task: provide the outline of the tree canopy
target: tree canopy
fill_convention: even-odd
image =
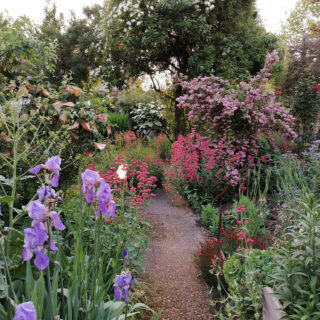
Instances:
[[[107,51],[107,63],[105,67],[106,79],[118,85],[122,85],[127,78],[147,74],[151,75],[158,71],[170,70],[173,74],[182,73],[192,77],[203,75],[213,74],[228,78],[247,78],[252,74],[257,73],[263,65],[266,53],[276,46],[276,38],[268,33],[259,25],[254,0],[219,0],[215,1],[189,0],[164,0],[160,1],[148,0],[126,0],[122,1],[110,1],[107,5],[106,13],[107,17],[105,27],[108,46]]]

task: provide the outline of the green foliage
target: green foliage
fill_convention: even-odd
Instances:
[[[209,229],[212,234],[216,234],[219,224],[219,209],[218,209],[214,207],[210,204],[205,205],[207,206],[202,206],[201,217],[201,222]]]
[[[227,316],[241,320],[250,319],[262,319],[262,299],[261,299],[263,287],[273,285],[272,275],[275,264],[274,257],[274,252],[270,250],[264,250],[252,249],[243,253],[235,253],[225,262],[223,267],[224,273],[224,278],[227,284],[228,294],[225,304],[222,309],[217,312],[221,317],[218,319],[227,319],[223,316]]]
[[[316,319],[320,314],[320,292],[319,290],[320,272],[319,268],[320,264],[320,240],[319,236],[320,224],[320,205],[316,198],[312,195],[306,194],[300,202],[301,209],[293,212],[297,215],[297,224],[290,227],[285,237],[290,240],[286,247],[282,248],[276,258],[276,264],[273,276],[276,281],[274,288],[277,296],[282,302],[284,310],[291,319]]]
[[[165,106],[160,105],[155,102],[148,103],[138,103],[135,108],[131,110],[130,114],[133,128],[135,132],[145,140],[148,140],[163,132],[165,128],[165,123],[162,112]]]
[[[248,1],[244,5],[243,1],[234,0],[226,2],[221,0],[210,4],[184,0],[179,2],[167,1],[158,2],[151,0],[145,2],[122,1],[118,2],[112,1],[107,9],[108,19],[105,30],[108,44],[108,58],[111,64],[106,67],[107,76],[111,81],[117,79],[119,84],[123,83],[123,76],[138,76],[142,74],[154,74],[155,70],[160,71],[170,70],[174,72],[181,72],[192,77],[214,73],[219,76],[243,78],[258,71],[263,64],[266,52],[275,47],[275,38],[259,27],[254,9],[254,1]]]
[[[235,207],[241,205],[243,205],[247,210],[238,215],[239,217],[248,221],[248,223],[245,228],[248,235],[255,237],[259,236],[265,232],[264,224],[267,217],[269,213],[264,203],[256,203],[252,200],[247,197],[242,196],[237,204],[233,209],[236,211]]]
[[[36,26],[31,23],[27,18],[20,18],[16,20],[5,18],[0,14],[0,75],[1,77],[0,86],[6,85],[8,81],[17,79],[18,77],[27,75],[35,82],[43,81],[44,75],[47,72],[52,72],[56,61],[56,45],[54,41],[39,40],[35,34]]]
[[[88,81],[92,82],[91,86],[97,85],[98,81],[97,74],[97,70],[103,62],[102,57],[102,51],[104,44],[103,38],[101,38],[100,22],[101,20],[101,7],[98,5],[84,8],[83,11],[85,18],[80,19],[73,15],[69,21],[66,21],[62,13],[58,18],[56,5],[45,7],[45,16],[39,28],[38,38],[50,41],[56,41],[57,45],[57,54],[58,60],[53,72],[47,73],[50,82],[58,87],[66,76],[71,76],[75,84],[81,86],[88,85]]]
[[[320,78],[315,75],[311,73],[308,73],[303,76],[304,77],[300,76],[295,83],[288,91],[288,104],[291,106],[292,112],[297,119],[299,127],[297,131],[299,131],[299,140],[301,145],[312,142],[312,138],[316,138],[313,133],[314,124],[318,114],[320,106],[320,92],[315,91],[315,84],[318,84],[320,82]]]
[[[120,113],[112,112],[108,112],[108,122],[111,126],[112,127],[114,132],[124,132],[129,130],[129,117],[127,113]]]

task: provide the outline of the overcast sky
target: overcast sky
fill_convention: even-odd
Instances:
[[[281,28],[281,21],[284,22],[289,13],[295,6],[297,0],[257,0],[257,7],[267,30],[273,32],[279,32]],[[37,22],[41,21],[43,14],[43,9],[46,3],[46,0],[0,0],[0,12],[7,10],[11,16],[15,18],[21,15],[26,15]],[[77,16],[80,16],[82,7],[86,5],[91,5],[95,3],[103,4],[104,0],[55,0],[59,11],[68,14],[71,10],[75,11]]]

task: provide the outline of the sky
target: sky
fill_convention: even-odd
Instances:
[[[278,33],[281,29],[281,21],[284,22],[289,13],[295,6],[297,0],[257,0],[257,7],[263,22],[267,30],[268,31]],[[47,1],[48,0],[0,0],[0,12],[7,10],[10,16],[15,18],[21,15],[26,15],[36,22],[40,22],[43,15],[43,10]],[[70,10],[74,10],[77,16],[81,16],[81,10],[83,6],[95,4],[93,3],[103,4],[104,0],[51,0],[57,4],[58,11],[63,12],[68,17]]]

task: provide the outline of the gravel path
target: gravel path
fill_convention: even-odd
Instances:
[[[161,320],[207,320],[212,319],[209,314],[209,297],[207,288],[204,282],[198,275],[194,262],[194,253],[197,248],[198,243],[204,239],[200,228],[196,223],[198,218],[188,208],[176,207],[172,206],[164,190],[157,191],[157,197],[152,200],[148,209],[154,213],[154,218],[153,222],[155,235],[145,255],[146,277],[152,288],[151,307],[156,311],[163,310]]]

